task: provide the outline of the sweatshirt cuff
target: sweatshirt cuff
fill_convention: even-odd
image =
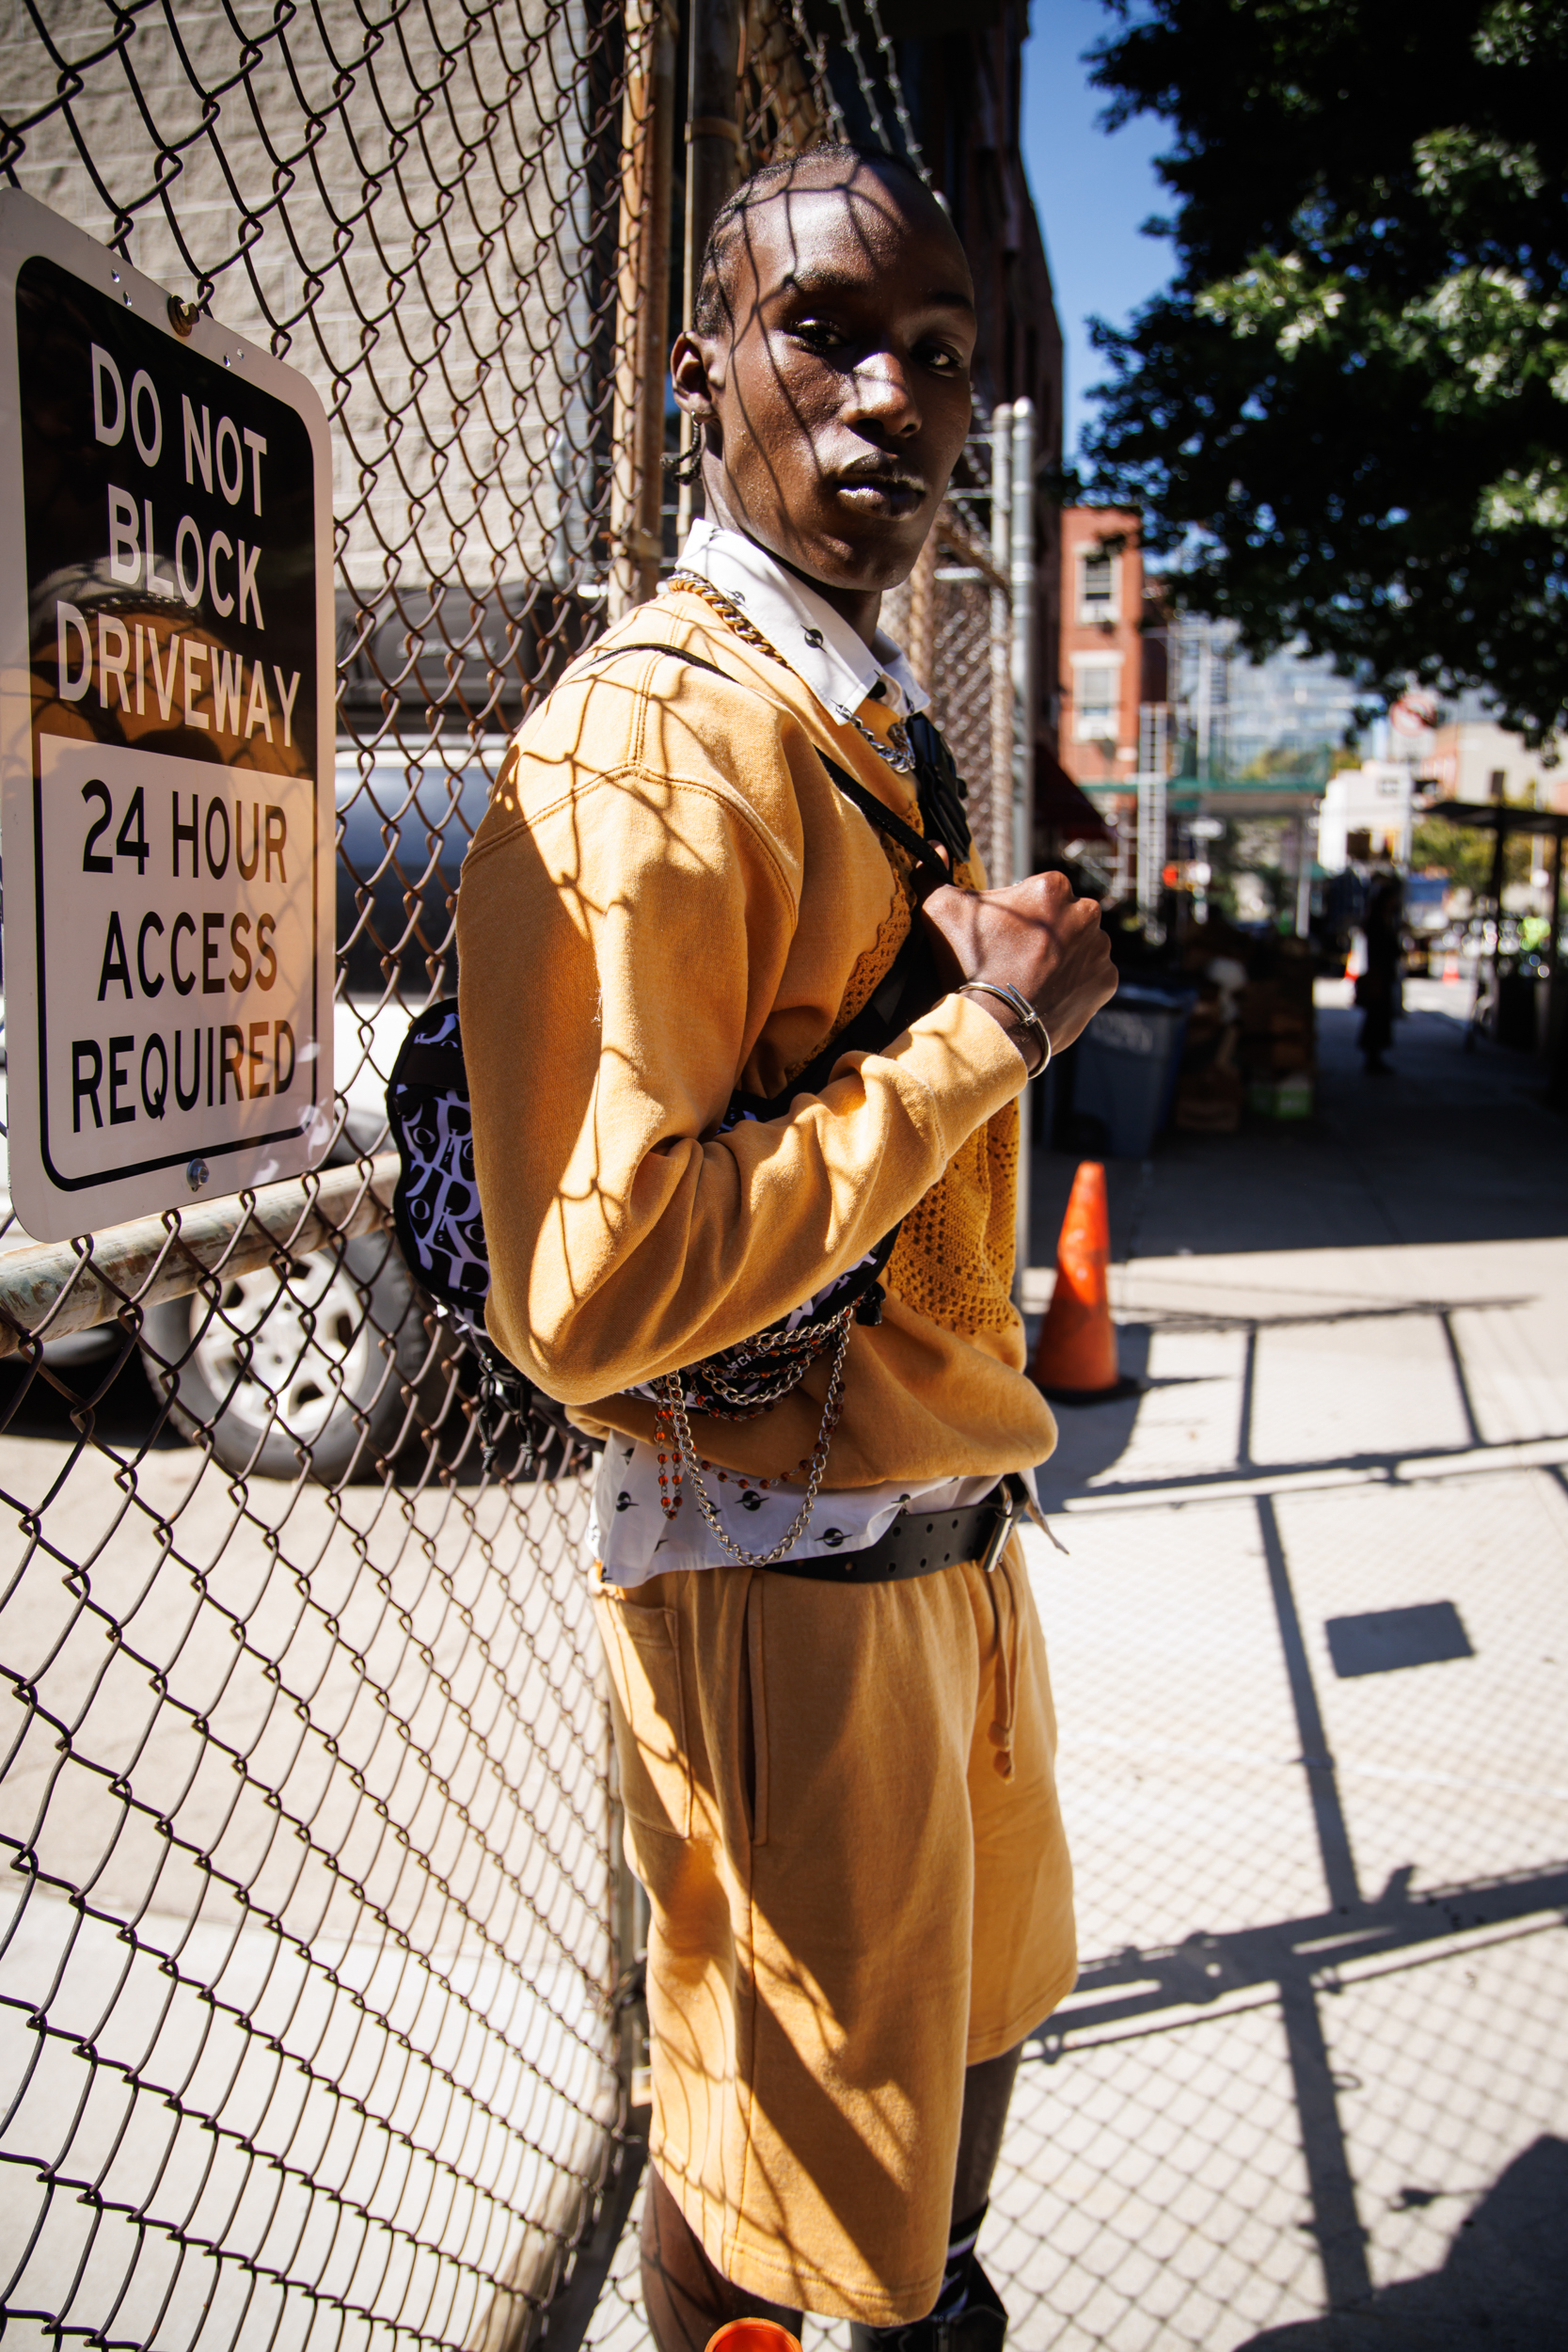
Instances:
[[[914,1081],[927,1092],[940,1136],[943,1166],[970,1135],[1022,1092],[1029,1077],[1029,1065],[1021,1050],[996,1020],[971,998],[952,993],[911,1026],[906,1038],[886,1048],[884,1058],[895,1066],[903,1084]]]

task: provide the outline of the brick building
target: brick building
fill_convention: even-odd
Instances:
[[[1061,516],[1059,739],[1061,763],[1076,783],[1086,786],[1131,785],[1140,766],[1140,713],[1164,707],[1167,696],[1165,644],[1159,609],[1146,583],[1136,512],[1108,508],[1066,508]]]

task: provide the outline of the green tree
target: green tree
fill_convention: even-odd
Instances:
[[[1150,546],[1176,557],[1171,587],[1191,608],[1235,620],[1247,652],[1259,657],[1298,637],[1375,696],[1391,697],[1410,676],[1439,690],[1489,689],[1503,723],[1537,739],[1563,723],[1568,691],[1568,0],[1106,0],[1122,22],[1093,52],[1113,124],[1143,110],[1167,119],[1177,135],[1161,171],[1176,199],[1174,282],[1122,331],[1095,326],[1113,374],[1087,445],[1094,496],[1144,508]]]
[[[1438,870],[1454,883],[1468,889],[1476,899],[1489,896],[1495,836],[1485,829],[1456,824],[1442,818],[1425,818],[1415,824],[1412,842],[1412,868],[1416,871]],[[1529,844],[1525,835],[1511,834],[1505,846],[1503,879],[1505,888],[1527,881],[1530,868]]]

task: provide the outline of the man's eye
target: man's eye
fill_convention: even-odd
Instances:
[[[966,369],[962,354],[945,346],[928,345],[924,348],[919,355],[923,364],[941,373],[949,374],[962,373]]]
[[[792,331],[796,338],[814,351],[823,352],[839,347],[845,340],[839,330],[827,321],[808,320],[795,326]]]

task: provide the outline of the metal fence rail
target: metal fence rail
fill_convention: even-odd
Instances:
[[[0,38],[0,168],[177,294],[272,348],[313,378],[333,419],[339,665],[337,1111],[328,1165],[315,1177],[44,1248],[0,1199],[0,2298],[8,2344],[506,2347],[581,2330],[560,2290],[630,2146],[621,1997],[630,1942],[607,1729],[579,1553],[587,1502],[581,1458],[531,1455],[515,1428],[487,1471],[475,1425],[476,1368],[412,1284],[387,1225],[385,1078],[410,1013],[452,987],[456,876],[508,733],[607,616],[657,578],[659,399],[648,389],[668,268],[674,20],[647,0],[337,0],[256,8],[220,0],[23,0]],[[926,669],[973,783],[972,818],[998,878],[1006,875],[1011,735],[983,445],[972,490],[955,500],[916,588]],[[799,0],[752,0],[735,96],[736,164],[808,145],[844,123]],[[847,55],[872,117],[895,86],[880,29],[868,58],[846,14]],[[158,750],[158,721],[126,718],[127,740]]]

